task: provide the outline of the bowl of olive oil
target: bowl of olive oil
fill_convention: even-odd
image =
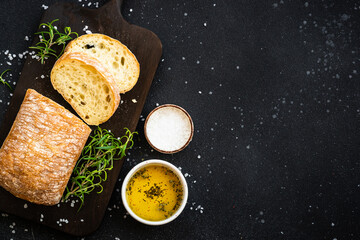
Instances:
[[[178,168],[166,161],[153,159],[145,161],[135,166],[127,175],[123,182],[121,193],[124,206],[127,211],[132,217],[138,221],[148,225],[162,225],[170,222],[177,218],[183,210],[186,204],[188,196],[188,189],[186,181],[183,175]]]

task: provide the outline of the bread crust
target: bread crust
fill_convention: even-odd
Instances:
[[[129,55],[133,56],[136,61],[135,61],[137,73],[136,71],[136,81],[129,87],[124,89],[120,89],[120,93],[125,93],[131,90],[136,84],[138,80],[140,73],[140,65],[135,55],[129,50],[127,46],[122,43],[118,40],[110,37],[106,35],[98,33],[94,33],[90,34],[84,34],[73,40],[68,43],[64,51],[64,55],[75,51],[73,49],[76,42],[81,41],[86,38],[90,38],[92,37],[96,38],[101,39],[101,38],[112,42],[117,45],[121,46],[127,53]]]
[[[111,113],[103,121],[95,123],[89,121],[89,120],[82,118],[87,124],[92,125],[98,125],[105,122],[114,114],[118,107],[120,103],[120,92],[115,81],[113,77],[97,59],[85,55],[81,53],[74,52],[74,53],[63,54],[55,63],[50,75],[51,83],[55,90],[59,91],[54,84],[54,80],[53,76],[55,71],[57,71],[57,65],[61,64],[67,61],[76,60],[81,62],[86,65],[89,65],[95,68],[98,73],[102,75],[107,82],[110,88],[110,91],[114,100],[114,104],[111,109]],[[66,101],[70,104],[80,117],[82,117],[77,108],[73,106],[70,100],[63,95],[62,95]]]
[[[85,123],[63,107],[50,99],[38,93],[34,90],[28,89],[19,111],[9,133],[0,150],[0,185],[5,189],[17,197],[37,204],[52,205],[59,203],[60,200],[76,163],[87,140],[91,130]]]

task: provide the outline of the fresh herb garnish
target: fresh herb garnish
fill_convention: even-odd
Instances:
[[[9,90],[13,90],[11,86],[10,86],[8,82],[7,83],[3,77],[3,75],[7,72],[12,70],[9,69],[7,69],[1,73],[0,78],[0,82],[4,84],[5,85],[6,85],[11,89]]]
[[[98,189],[97,193],[101,193],[103,191],[102,182],[107,181],[107,171],[113,170],[113,164],[114,160],[119,160],[126,155],[125,151],[133,146],[133,136],[138,132],[131,132],[127,127],[125,135],[120,138],[116,138],[109,130],[98,128],[93,132],[93,136],[90,136],[91,141],[83,148],[82,154],[75,167],[71,178],[63,196],[63,201],[67,200],[71,196],[78,197],[81,201],[80,210],[84,203],[85,194],[90,194],[93,190]]]
[[[46,59],[51,56],[51,55],[57,57],[55,58],[59,58],[64,51],[66,42],[73,39],[70,35],[76,35],[77,38],[78,36],[77,32],[72,32],[70,27],[65,27],[64,29],[64,33],[59,32],[56,27],[52,24],[60,19],[56,19],[49,23],[41,23],[39,27],[39,28],[43,27],[48,29],[35,33],[35,34],[39,35],[40,40],[35,46],[29,47],[32,49],[38,50],[38,53],[36,55],[40,57],[41,64],[44,64]],[[58,45],[61,46],[62,44],[62,51],[58,54],[54,49],[50,48],[54,46],[54,45]]]

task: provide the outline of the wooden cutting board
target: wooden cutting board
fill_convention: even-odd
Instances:
[[[56,24],[59,30],[63,31],[65,26],[70,26],[76,33],[83,34],[85,26],[94,33],[102,33],[119,40],[129,48],[136,56],[140,64],[140,76],[136,85],[130,92],[121,95],[122,102],[113,116],[100,127],[110,129],[116,136],[121,136],[125,133],[124,127],[135,130],[147,96],[162,53],[162,44],[158,37],[152,32],[146,29],[130,24],[124,20],[121,14],[122,0],[112,0],[99,9],[86,9],[75,4],[65,3],[58,3],[52,6],[45,12],[41,22],[50,22],[55,19],[60,19]],[[86,196],[84,207],[78,212],[79,202],[72,207],[70,202],[50,207],[33,204],[15,197],[0,187],[0,211],[19,216],[48,226],[73,235],[82,236],[95,231],[99,226],[102,220],[119,174],[123,160],[116,162],[113,170],[109,172],[108,179],[103,185],[104,189],[101,194],[93,193]],[[0,130],[0,144],[2,144],[8,134],[28,88],[32,88],[60,104],[76,114],[69,104],[51,86],[49,75],[55,62],[55,58],[48,59],[44,65],[28,56],[26,60],[9,107]],[[37,36],[32,45],[34,46],[38,41]]]

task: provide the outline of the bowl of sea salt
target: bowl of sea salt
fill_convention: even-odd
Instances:
[[[147,140],[151,147],[158,151],[162,153],[168,154],[172,154],[178,152],[182,150],[189,144],[192,139],[194,131],[194,127],[193,122],[190,116],[187,111],[180,107],[176,105],[170,104],[164,104],[152,110],[146,119],[144,129],[145,136]]]

